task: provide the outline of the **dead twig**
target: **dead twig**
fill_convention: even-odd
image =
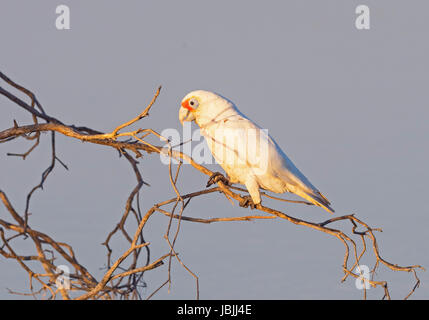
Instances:
[[[31,115],[32,123],[21,125],[14,121],[11,127],[0,131],[0,143],[6,144],[19,138],[34,142],[25,153],[9,153],[10,156],[18,156],[25,160],[39,145],[42,132],[49,132],[51,136],[50,164],[42,174],[39,184],[32,188],[27,195],[25,208],[22,213],[18,213],[4,192],[0,190],[0,200],[11,220],[0,218],[0,254],[3,258],[15,260],[30,278],[30,293],[20,293],[10,290],[14,294],[30,295],[34,297],[47,296],[51,299],[55,299],[59,293],[63,299],[143,299],[140,288],[146,286],[143,277],[144,273],[164,265],[164,260],[168,259],[167,278],[156,290],[147,296],[148,300],[166,285],[171,289],[172,279],[171,272],[174,258],[196,281],[196,298],[199,298],[199,278],[179,256],[175,248],[182,222],[205,223],[203,224],[274,219],[283,219],[294,224],[322,232],[339,240],[344,245],[345,251],[342,266],[344,273],[342,281],[346,281],[348,277],[362,279],[360,260],[369,253],[371,246],[375,261],[371,279],[363,279],[373,287],[381,287],[383,291],[383,298],[390,299],[387,281],[377,281],[373,278],[379,266],[383,265],[391,270],[412,273],[415,282],[405,299],[409,298],[421,284],[416,270],[425,270],[420,265],[400,266],[382,258],[375,233],[382,229],[372,227],[352,214],[332,218],[320,223],[302,220],[280,211],[260,204],[255,209],[263,213],[238,217],[200,218],[182,214],[189,208],[192,199],[216,192],[222,193],[232,204],[241,202],[247,190],[236,186],[226,185],[220,180],[216,182],[218,186],[182,195],[177,186],[183,162],[189,163],[198,173],[210,177],[214,173],[182,152],[174,150],[168,140],[149,127],[126,132],[122,130],[148,116],[160,93],[161,87],[158,88],[150,102],[139,115],[130,120],[118,125],[110,132],[104,133],[84,125],[68,125],[54,117],[48,115],[33,93],[15,82],[0,72],[0,77],[4,82],[30,99],[29,104],[10,91],[0,86],[0,94]],[[53,171],[57,162],[67,169],[56,153],[55,134],[61,134],[70,138],[115,149],[129,164],[136,178],[136,183],[125,201],[125,205],[118,222],[107,236],[103,244],[106,248],[106,269],[101,279],[97,280],[77,258],[71,246],[63,242],[59,242],[46,234],[31,228],[30,213],[31,199],[36,190],[42,189],[48,178]],[[159,202],[142,213],[140,197],[148,183],[144,181],[139,161],[144,155],[153,153],[167,156],[169,160],[168,171],[170,183],[175,196]],[[168,245],[168,252],[158,255],[157,259],[151,262],[150,244],[145,241],[143,232],[153,214],[162,214],[169,219],[164,238]],[[68,276],[70,280],[70,288],[65,288],[56,284],[57,278],[65,276],[64,271],[58,272],[59,260],[67,261],[72,270]],[[34,254],[20,254],[13,244],[25,238],[29,238],[34,246]],[[115,259],[111,244],[115,236],[126,240],[130,246]],[[263,196],[279,201],[310,205],[308,202],[279,198],[263,192]],[[150,135],[167,144],[163,146],[155,145],[146,141]],[[332,227],[339,222],[349,222],[352,229]],[[39,263],[40,270],[36,271],[28,262]],[[178,164],[174,172],[172,160],[177,160]],[[362,246],[359,252],[356,237]],[[368,295],[364,289],[364,299]]]

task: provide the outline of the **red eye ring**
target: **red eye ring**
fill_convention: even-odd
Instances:
[[[182,107],[192,112],[196,110],[190,106],[189,103],[190,99],[188,99],[186,100],[181,103]]]

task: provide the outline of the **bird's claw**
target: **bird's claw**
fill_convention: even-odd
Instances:
[[[252,210],[256,208],[256,206],[253,201],[251,197],[249,196],[243,196],[243,200],[240,201],[239,206],[241,207],[248,208],[250,205],[250,207]]]
[[[206,187],[209,187],[214,184],[218,182],[218,181],[222,181],[225,185],[230,185],[230,181],[222,174],[219,172],[214,172],[210,177],[206,185]]]

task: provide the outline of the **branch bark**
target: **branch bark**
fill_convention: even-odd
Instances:
[[[425,270],[419,265],[402,266],[389,262],[381,257],[375,233],[382,229],[373,228],[352,214],[333,218],[319,223],[302,220],[275,209],[258,204],[255,209],[263,213],[236,217],[210,218],[206,219],[182,215],[192,199],[216,192],[220,192],[231,202],[241,203],[244,199],[246,190],[225,184],[220,180],[214,188],[200,190],[182,195],[177,185],[182,162],[189,162],[198,174],[212,176],[213,172],[204,166],[196,162],[189,156],[172,148],[168,141],[151,128],[141,128],[136,130],[122,132],[129,126],[147,118],[160,93],[161,86],[155,93],[151,101],[141,113],[132,119],[119,125],[110,132],[104,133],[83,125],[67,125],[54,117],[48,115],[33,93],[15,82],[0,72],[0,78],[8,85],[22,92],[31,100],[29,104],[1,86],[0,93],[15,105],[29,113],[33,121],[31,124],[19,125],[15,120],[11,127],[0,131],[0,143],[9,143],[19,138],[36,141],[28,151],[22,154],[8,154],[26,158],[39,145],[40,133],[51,132],[51,162],[47,169],[43,172],[41,182],[33,188],[27,196],[25,211],[21,214],[16,211],[4,192],[0,190],[0,199],[14,223],[0,218],[0,236],[2,243],[0,247],[0,254],[3,258],[15,260],[30,277],[30,294],[34,296],[48,293],[53,300],[59,292],[63,299],[73,298],[80,299],[142,299],[140,287],[145,285],[143,278],[144,273],[164,265],[164,260],[168,260],[167,280],[149,296],[150,298],[166,285],[170,288],[173,280],[171,275],[172,259],[176,259],[196,281],[196,298],[199,299],[199,277],[179,257],[175,247],[182,221],[208,224],[212,223],[269,219],[284,219],[294,224],[315,230],[337,238],[346,247],[342,266],[344,273],[342,281],[346,280],[349,276],[360,279],[361,275],[354,270],[359,267],[360,261],[367,252],[367,242],[371,245],[375,260],[372,276],[381,264],[392,270],[412,273],[415,281],[405,299],[409,298],[420,283],[416,270]],[[55,133],[86,142],[113,148],[128,162],[135,175],[137,183],[128,196],[122,215],[117,224],[107,236],[105,242],[107,263],[105,275],[98,281],[77,259],[70,245],[55,240],[51,237],[30,227],[29,214],[30,199],[35,190],[42,188],[45,181],[54,169],[56,161],[68,168],[57,156],[55,150]],[[144,215],[141,211],[139,193],[145,184],[137,160],[144,155],[154,153],[170,157],[168,169],[170,183],[174,190],[175,196],[160,202],[149,208]],[[169,223],[164,236],[169,248],[168,252],[160,255],[151,262],[150,255],[150,244],[144,240],[144,229],[153,214],[161,214],[169,218]],[[70,275],[71,287],[66,290],[60,286],[55,287],[57,278],[62,275],[57,272],[56,257],[61,256],[74,268]],[[118,231],[129,244],[129,248],[112,261],[111,241]],[[20,255],[13,246],[17,239],[28,238],[34,243],[36,253],[32,255]],[[371,286],[383,288],[383,298],[391,299],[386,281],[377,281],[372,278],[366,279]],[[166,146],[153,145],[145,140],[150,134],[167,143]],[[39,261],[44,273],[37,272],[30,268],[27,261]],[[332,225],[341,221],[350,221],[351,229],[332,228]],[[309,205],[306,201],[296,201],[275,197],[262,192],[263,196],[280,201],[296,202]],[[134,219],[134,228],[130,231],[126,227],[128,219]],[[173,159],[180,161],[174,174],[172,163]],[[359,253],[355,237],[361,241],[363,248]],[[40,288],[33,288],[33,279],[38,281]],[[175,232],[172,232],[173,221],[177,222]],[[146,252],[145,259],[141,252]]]

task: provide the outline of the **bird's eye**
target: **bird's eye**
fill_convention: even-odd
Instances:
[[[196,99],[192,99],[189,101],[189,105],[193,107],[194,108],[198,107],[198,101]]]

